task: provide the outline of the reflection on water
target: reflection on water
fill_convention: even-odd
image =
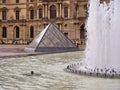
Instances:
[[[84,58],[84,56],[83,52],[68,52],[66,53],[50,54],[46,55],[32,56],[20,58],[13,58],[0,60],[0,90],[120,90],[120,80],[118,79],[111,79],[97,78],[82,76],[65,72],[64,71],[63,69],[66,68],[67,65],[70,64],[74,63],[79,62]],[[30,75],[31,70],[32,72],[33,70],[35,74],[34,75]]]

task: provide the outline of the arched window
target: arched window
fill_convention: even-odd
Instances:
[[[42,8],[39,8],[39,18],[42,18]]]
[[[30,38],[34,38],[34,27],[32,25],[30,28]]]
[[[50,18],[56,18],[56,8],[53,4],[50,8]]]
[[[16,38],[19,38],[20,32],[19,28],[20,27],[16,26]]]
[[[34,19],[34,10],[30,10],[30,19]]]
[[[4,27],[2,29],[2,38],[6,38],[7,36],[7,29],[8,28]]]
[[[68,7],[64,7],[64,17],[67,18],[68,16]]]

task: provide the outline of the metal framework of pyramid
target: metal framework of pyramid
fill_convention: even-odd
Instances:
[[[40,34],[36,36],[32,42],[25,48],[25,51],[29,51],[40,52],[54,52],[69,51],[78,50],[80,49],[76,47],[71,40],[62,33],[53,23],[50,23]]]

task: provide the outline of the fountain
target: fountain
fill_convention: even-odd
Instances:
[[[118,0],[111,0],[109,4],[104,2],[105,3],[100,3],[100,1],[98,0],[90,0],[89,3],[90,3],[89,10],[89,14],[88,19],[86,24],[87,34],[86,51],[85,49],[86,59],[81,64],[73,65],[68,66],[70,67],[69,70],[73,72],[78,72],[81,74],[82,74],[104,77],[111,77],[120,78],[120,48],[120,44],[119,40],[120,36],[120,17],[119,19],[120,13],[120,1]]]

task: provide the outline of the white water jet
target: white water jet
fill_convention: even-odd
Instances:
[[[85,70],[85,72],[90,72],[109,73],[120,74],[120,38],[120,2],[119,0],[111,0],[110,3],[100,3],[100,1],[98,0],[90,0],[89,3],[90,3],[89,10],[89,14],[86,26],[87,32],[87,36],[86,49],[85,54],[86,52],[86,58],[83,67],[80,66],[78,69],[79,70]]]

